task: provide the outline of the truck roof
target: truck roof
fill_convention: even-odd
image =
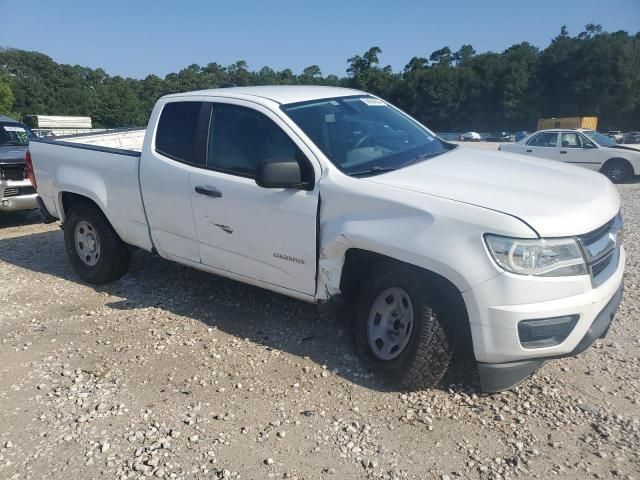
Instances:
[[[275,86],[262,86],[222,88],[202,90],[168,95],[162,98],[170,98],[190,96],[214,96],[240,98],[253,97],[258,97],[270,100],[280,104],[284,104],[354,95],[361,95],[366,93],[358,90],[338,87],[320,86],[282,85]]]
[[[554,128],[550,129],[544,129],[538,130],[532,133],[551,132],[569,132],[573,131],[580,132],[590,132],[595,131],[594,129],[584,128]]]

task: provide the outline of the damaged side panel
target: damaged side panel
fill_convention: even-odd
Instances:
[[[344,264],[346,251],[353,245],[344,234],[340,234],[325,246],[321,246],[319,254],[317,297],[317,301],[325,301],[340,293],[340,283],[341,275]]]
[[[315,301],[322,303],[342,293],[341,282],[348,250],[356,249],[419,267],[437,274],[451,282],[461,293],[501,273],[495,266],[488,254],[482,256],[483,238],[487,225],[493,225],[492,233],[530,236],[534,234],[525,224],[514,218],[491,210],[470,206],[459,202],[371,184],[364,180],[356,180],[341,176],[328,175],[323,180],[318,222],[318,262]]]

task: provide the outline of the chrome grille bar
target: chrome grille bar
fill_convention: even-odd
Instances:
[[[614,272],[617,267],[619,259],[619,246],[621,245],[623,237],[623,220],[620,212],[616,217],[603,226],[590,233],[584,235],[578,236],[592,279],[592,283],[594,287],[601,284]]]

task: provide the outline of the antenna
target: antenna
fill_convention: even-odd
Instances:
[[[214,71],[215,74],[219,84],[219,88],[225,88],[236,87],[237,85],[231,82],[222,82],[222,80],[219,75],[217,66],[219,65],[216,62],[216,67]]]
[[[219,87],[223,87],[224,84],[223,83],[219,75],[218,70],[218,64],[216,63],[215,65],[214,72],[218,81]]]

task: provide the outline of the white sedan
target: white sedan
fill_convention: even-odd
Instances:
[[[462,140],[467,141],[480,141],[482,140],[482,136],[478,133],[476,132],[470,131],[465,133],[461,136]]]
[[[510,152],[560,161],[599,171],[607,176],[615,183],[622,183],[629,180],[635,175],[640,175],[640,151],[636,149],[617,144],[614,140],[593,130],[584,130],[580,129],[570,130],[554,129],[550,130],[540,130],[515,143],[505,143],[500,145],[499,149],[506,152]]]

